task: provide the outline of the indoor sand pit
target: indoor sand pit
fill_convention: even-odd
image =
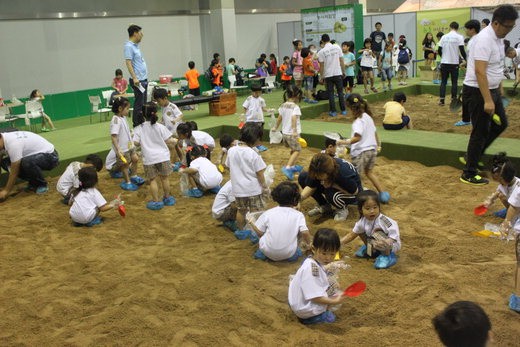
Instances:
[[[50,179],[52,190],[44,197],[22,192],[2,204],[1,241],[0,345],[235,345],[271,346],[275,345],[412,346],[440,346],[431,324],[431,318],[449,303],[458,300],[472,300],[482,305],[491,318],[497,346],[517,346],[520,326],[518,315],[507,308],[507,299],[513,287],[514,253],[513,243],[471,236],[471,232],[481,230],[485,222],[500,223],[494,216],[475,217],[471,211],[495,188],[495,184],[477,188],[459,183],[459,169],[448,167],[426,167],[413,162],[391,161],[379,157],[376,172],[385,187],[392,195],[391,203],[381,210],[399,223],[403,247],[397,265],[388,270],[375,270],[371,261],[349,258],[350,270],[342,272],[340,277],[342,289],[359,280],[367,282],[367,291],[359,297],[347,300],[337,314],[337,323],[308,327],[299,323],[287,305],[288,276],[296,271],[301,260],[293,264],[264,262],[251,258],[255,248],[249,241],[240,241],[211,218],[212,194],[199,199],[181,197],[179,193],[179,174],[173,173],[170,180],[178,204],[157,212],[145,210],[144,186],[139,193],[126,192],[122,194],[127,206],[127,217],[123,220],[115,210],[104,214],[106,222],[93,228],[71,227],[67,207],[62,205],[54,188],[57,178]],[[306,218],[312,234],[320,227],[334,227],[342,236],[351,229],[359,216],[353,207],[346,222]],[[267,163],[273,163],[277,171],[275,184],[284,179],[279,170],[289,152],[287,148],[272,145],[263,155]],[[120,192],[117,180],[112,180],[104,170],[100,175],[100,190],[108,200]],[[304,148],[299,163],[306,164],[317,150]],[[341,250],[343,255],[351,256],[360,244],[358,240]],[[301,205],[304,212],[313,207],[314,202],[308,200]]]

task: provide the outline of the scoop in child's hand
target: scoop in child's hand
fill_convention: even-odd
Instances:
[[[360,295],[365,291],[366,287],[366,283],[362,281],[359,281],[354,283],[347,288],[345,290],[342,295],[345,296],[352,297],[356,297]]]
[[[118,208],[118,213],[119,211],[120,216],[125,217],[126,215],[126,209],[124,205],[120,205]]]
[[[305,139],[300,137],[299,136],[298,141],[299,143],[302,148],[306,148],[307,147],[307,143]]]
[[[219,164],[218,167],[219,172],[224,173],[225,170],[223,165],[221,164]]]
[[[481,216],[485,214],[488,210],[488,208],[483,204],[480,205],[474,208],[474,214],[477,216]]]

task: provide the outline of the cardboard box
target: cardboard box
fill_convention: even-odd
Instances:
[[[236,93],[224,93],[226,94],[221,94],[218,101],[213,101],[209,103],[209,116],[218,116],[236,114]]]
[[[421,81],[425,81],[429,82],[433,81],[435,73],[435,71],[431,69],[431,66],[419,66],[419,76]]]

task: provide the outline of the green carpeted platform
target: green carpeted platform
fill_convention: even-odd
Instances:
[[[416,161],[429,166],[440,165],[446,165],[461,167],[457,157],[466,150],[468,135],[412,130],[388,131],[378,127],[378,133],[381,139],[383,150],[381,155],[391,159]],[[103,159],[110,148],[109,122],[96,122],[90,125],[90,116],[86,116],[56,121],[58,131],[40,134],[55,145],[60,155],[61,165],[50,173],[53,175],[60,174],[68,163],[74,160],[81,160],[89,153],[99,153]],[[308,120],[317,117],[322,112],[328,112],[328,101],[322,101],[315,105],[301,104],[302,112],[302,135],[311,147],[322,148],[324,140],[323,131],[335,131],[346,135],[350,134],[350,124]],[[218,137],[225,132],[238,136],[238,119],[237,115],[214,117],[208,116],[208,104],[199,104],[198,110],[184,112],[186,120],[194,120],[198,123],[199,129],[207,131],[214,137]],[[520,139],[498,138],[488,151],[490,154],[505,150],[516,166],[520,168]],[[402,88],[407,94],[434,93],[438,92],[438,86],[428,83],[417,81]],[[263,95],[268,107],[277,108],[283,101],[283,93],[280,89]],[[367,96],[368,102],[380,99],[389,99],[391,94],[378,93]],[[237,97],[237,114],[242,113],[242,103],[248,94]],[[268,140],[269,120],[266,115],[266,125],[265,140]],[[95,116],[93,120],[98,121],[99,117]]]

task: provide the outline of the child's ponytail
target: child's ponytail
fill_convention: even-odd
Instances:
[[[97,173],[96,168],[92,166],[81,168],[78,172],[79,187],[74,189],[71,194],[71,198],[70,201],[72,202],[75,197],[83,190],[95,187],[98,182],[98,177]]]
[[[112,108],[112,112],[117,115],[120,113],[120,108],[123,109],[128,105],[130,104],[129,100],[127,98],[123,97],[115,97],[113,101]]]
[[[153,125],[157,122],[158,118],[157,113],[157,107],[155,103],[153,102],[147,102],[143,107],[143,116],[145,120],[150,121],[151,125]]]
[[[302,90],[298,87],[294,85],[289,85],[286,89],[283,95],[284,101],[285,102],[289,99],[297,99],[298,103],[301,99],[302,95]]]

